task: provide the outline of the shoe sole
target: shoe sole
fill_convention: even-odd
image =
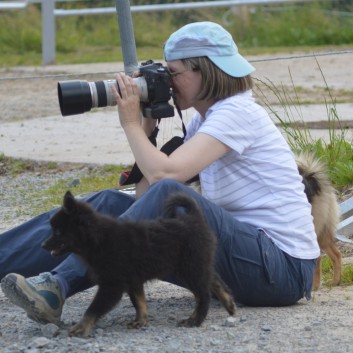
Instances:
[[[16,277],[8,276],[2,280],[1,285],[2,290],[8,299],[14,304],[22,308],[26,312],[28,317],[32,320],[41,324],[53,323],[58,324],[60,323],[60,320],[54,319],[51,317],[50,319],[43,317],[43,313],[39,312],[35,305],[35,299],[29,297],[17,286],[17,282]]]

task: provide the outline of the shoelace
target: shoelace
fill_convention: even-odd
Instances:
[[[28,282],[32,284],[39,284],[43,285],[44,284],[48,286],[52,284],[54,282],[50,279],[51,275],[48,273],[42,273],[38,275],[38,276],[27,279]]]

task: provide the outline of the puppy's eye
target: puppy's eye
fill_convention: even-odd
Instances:
[[[56,229],[55,231],[54,229],[54,236],[58,236],[58,238],[61,234],[60,230]]]

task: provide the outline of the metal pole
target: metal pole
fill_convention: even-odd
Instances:
[[[42,16],[42,55],[43,65],[54,64],[55,60],[55,46],[56,42],[55,35],[55,18],[54,14],[55,0],[42,0],[41,4]]]
[[[138,64],[135,39],[133,29],[132,18],[130,8],[130,4],[129,0],[116,0],[116,7],[118,23],[124,64],[124,69],[125,73],[131,76],[133,72],[137,71]]]

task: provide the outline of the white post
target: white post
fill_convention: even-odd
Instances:
[[[55,0],[41,0],[42,20],[42,55],[43,65],[54,64],[55,60],[55,49],[56,45],[55,28],[55,16],[54,14]]]

